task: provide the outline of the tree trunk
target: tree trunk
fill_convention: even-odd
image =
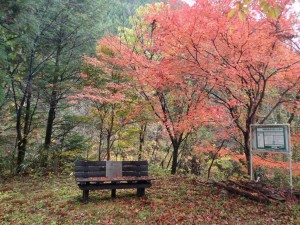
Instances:
[[[113,143],[111,139],[113,135],[114,122],[115,116],[115,105],[113,105],[111,111],[110,125],[109,126],[107,130],[107,160],[108,162],[111,158],[111,156],[110,151]]]
[[[218,155],[218,154],[222,148],[224,144],[225,140],[223,140],[221,144],[218,148],[216,152],[213,154],[211,163],[208,169],[207,176],[207,180],[209,180],[211,172],[211,169],[215,160],[217,159]]]
[[[17,151],[17,159],[16,172],[17,174],[21,172],[22,168],[22,164],[23,164],[25,158],[26,148],[27,141],[25,140],[21,141],[19,141],[17,147],[18,148]]]
[[[164,168],[166,168],[164,166],[165,162],[168,157],[170,152],[171,147],[170,145],[167,149],[167,153],[164,158],[161,162],[161,167]],[[169,166],[169,161],[168,164]],[[170,158],[172,158],[171,156]]]
[[[51,143],[52,136],[53,130],[53,125],[55,118],[57,103],[56,105],[56,100],[53,100],[52,97],[54,97],[53,93],[52,93],[50,105],[50,109],[49,109],[47,122],[45,139],[44,146],[44,150],[42,154],[41,161],[41,166],[43,167],[47,167],[48,158],[49,154],[49,150]]]
[[[178,155],[180,144],[180,142],[174,140],[173,142],[172,140],[173,148],[173,157],[171,170],[171,174],[174,175],[176,173],[178,164]]]
[[[99,131],[99,139],[98,154],[98,160],[101,161],[101,156],[103,143],[102,140],[103,142],[104,130],[104,121],[106,113],[105,114],[102,118],[100,114],[100,110],[98,107],[97,109],[99,113],[99,120],[100,118],[99,126],[100,124]]]
[[[109,131],[107,134],[107,147],[106,151],[107,157],[107,161],[110,161],[111,156],[110,158],[110,152],[111,138],[111,134]]]
[[[16,173],[19,173],[21,170],[21,166],[24,160],[26,149],[23,148],[23,144],[22,129],[21,122],[22,118],[21,116],[22,112],[22,108],[20,105],[17,112],[16,124],[17,140],[17,156],[16,169]]]
[[[141,160],[142,159],[143,147],[145,139],[146,130],[147,128],[147,124],[142,124],[140,128],[139,137],[139,147],[138,156],[138,160]]]
[[[58,100],[57,97],[58,95],[57,86],[59,74],[60,57],[61,51],[60,43],[59,42],[58,47],[56,53],[55,63],[55,67],[54,76],[52,81],[52,85],[53,85],[51,94],[50,99],[48,115],[46,130],[46,133],[44,143],[44,150],[42,154],[41,161],[41,166],[43,167],[47,167],[48,158],[50,145],[51,145],[51,142],[53,130],[53,126],[55,118],[57,105]]]
[[[28,140],[28,135],[30,131],[30,123],[31,117],[30,119],[31,112],[31,108],[32,82],[30,81],[28,85],[29,85],[27,90],[26,101],[25,115],[24,119],[23,136],[22,133],[22,124],[21,126],[22,120],[22,107],[19,107],[19,109],[17,113],[17,127],[16,125],[17,133],[17,142],[18,140],[17,148],[18,146],[17,153],[17,162],[16,173],[20,173],[22,169],[22,165],[24,162],[26,151]]]
[[[246,160],[248,175],[252,174],[251,173],[251,167],[250,163],[251,165],[250,158],[250,130],[247,129],[243,134],[244,138],[244,151],[246,158]]]
[[[99,134],[99,139],[98,154],[98,160],[101,161],[101,156],[102,148],[102,144],[103,132],[103,128],[101,128]]]

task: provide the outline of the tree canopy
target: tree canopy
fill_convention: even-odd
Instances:
[[[189,5],[181,1],[111,1],[71,0],[65,1],[20,1],[1,2],[0,15],[0,112],[0,158],[8,162],[5,168],[19,173],[31,167],[48,168],[56,160],[61,160],[64,154],[80,157],[104,159],[114,159],[145,158],[154,163],[170,169],[173,175],[177,170],[211,170],[214,163],[220,167],[218,158],[234,167],[250,168],[250,128],[251,124],[288,123],[292,126],[292,138],[295,150],[294,159],[299,159],[299,108],[300,92],[299,15],[292,10],[293,1],[269,0],[220,0],[198,0]]]
[[[193,6],[183,5],[179,7],[162,3],[148,6],[147,10],[140,9],[133,21],[131,29],[125,29],[120,37],[106,37],[99,43],[115,53],[111,56],[101,59],[102,63],[106,60],[123,68],[123,73],[131,75],[139,93],[151,107],[160,122],[163,123],[174,147],[173,164],[172,172],[175,173],[177,164],[177,149],[185,135],[198,126],[203,126],[206,121],[212,121],[215,125],[221,122],[225,128],[235,130],[242,136],[241,145],[249,164],[249,133],[251,124],[266,122],[279,106],[292,107],[298,104],[299,86],[299,52],[294,47],[296,32],[294,28],[297,18],[288,11],[288,5],[293,2],[279,3],[282,8],[279,16],[274,17],[258,16],[261,2],[253,1],[249,7],[249,12],[244,18],[228,16],[232,9],[228,1],[221,1],[217,3],[210,1],[197,1]]]

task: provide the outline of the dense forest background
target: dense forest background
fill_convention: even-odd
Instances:
[[[247,174],[247,159],[236,159],[235,155],[248,154],[249,131],[239,132],[236,128],[220,123],[207,123],[184,132],[172,139],[167,126],[157,117],[157,113],[151,113],[153,105],[147,105],[131,91],[136,87],[126,85],[129,78],[120,75],[114,64],[114,72],[109,73],[106,69],[93,66],[93,58],[97,58],[96,52],[106,55],[114,54],[96,41],[106,36],[114,35],[124,39],[129,38],[129,43],[141,41],[143,36],[136,35],[141,19],[151,7],[143,7],[136,11],[138,7],[153,2],[149,0],[97,0],[75,0],[61,1],[35,0],[0,2],[0,130],[0,174],[50,170],[60,171],[77,159],[106,160],[147,159],[154,165],[176,172],[193,173],[199,175],[217,171],[221,178],[237,175]],[[298,90],[287,96],[280,96],[280,102],[266,102],[258,106],[257,123],[287,123],[291,125],[293,145],[293,160],[295,164],[295,173],[297,174],[300,147],[299,136],[300,128],[299,103],[290,105],[286,102],[293,101],[299,102],[300,95]],[[273,176],[285,180],[287,156],[276,155],[271,158],[264,153],[257,160],[256,173],[263,177],[270,170]],[[188,101],[182,101],[179,106],[169,105],[168,114],[179,116],[185,112]],[[166,105],[174,100],[174,96],[169,97],[167,92],[161,92],[160,100]],[[130,101],[123,101],[122,97],[114,98],[120,90],[126,91],[126,97]],[[270,90],[276,98],[284,87]],[[234,117],[241,112],[233,106],[230,111]],[[207,114],[219,114],[225,118],[229,118],[217,111],[206,111]],[[208,95],[221,96],[220,91]],[[205,92],[201,87],[197,87],[201,94]],[[148,24],[154,29],[155,24]],[[199,95],[192,98],[203,98]],[[187,118],[186,124],[191,123]],[[183,121],[180,126],[185,127]],[[231,94],[225,91],[226,96]],[[235,121],[241,119],[240,115]],[[275,161],[281,161],[277,165]]]
[[[81,1],[30,1],[1,1],[1,20],[0,64],[1,68],[0,79],[1,83],[0,90],[0,167],[2,172],[19,172],[34,167],[46,166],[61,154],[66,153],[87,151],[92,157],[97,140],[94,129],[97,125],[95,120],[91,118],[88,105],[83,105],[77,108],[67,99],[82,82],[79,75],[82,68],[82,55],[94,55],[97,40],[107,34],[116,34],[119,27],[128,25],[129,16],[134,14],[135,8],[150,1],[137,0],[133,1],[91,1],[87,0]]]

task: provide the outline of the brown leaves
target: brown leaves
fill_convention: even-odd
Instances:
[[[284,224],[291,223],[297,224],[299,220],[297,216],[298,211],[296,206],[290,205],[291,209],[284,204],[266,206],[262,204],[256,203],[233,195],[221,196],[219,190],[196,179],[192,179],[182,176],[159,177],[158,180],[153,182],[153,187],[146,190],[146,196],[142,198],[137,198],[134,194],[137,190],[118,190],[118,198],[111,200],[109,191],[95,191],[91,192],[91,200],[86,204],[80,202],[81,193],[74,181],[67,176],[60,176],[49,180],[36,178],[26,179],[21,179],[1,181],[0,190],[8,190],[2,193],[9,194],[10,198],[0,200],[0,219],[3,224],[111,224],[210,224],[244,224],[250,221],[255,224],[272,223]]]

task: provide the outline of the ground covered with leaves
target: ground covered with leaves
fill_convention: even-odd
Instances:
[[[135,190],[117,190],[117,198],[112,200],[109,190],[97,191],[91,191],[89,203],[81,202],[81,192],[77,187],[72,175],[51,175],[39,176],[30,175],[0,180],[0,224],[124,224],[300,224],[300,206],[293,202],[283,203],[274,203],[270,205],[266,205],[251,201],[247,199],[232,195],[224,195],[222,191],[214,187],[200,182],[195,178],[183,176],[157,176],[152,187],[146,190],[146,196],[141,198],[135,197]]]

